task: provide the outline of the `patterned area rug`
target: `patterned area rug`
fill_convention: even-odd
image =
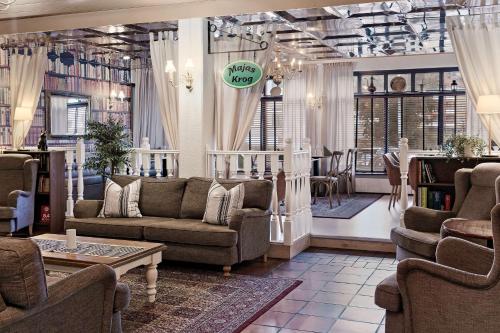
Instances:
[[[121,280],[129,285],[132,295],[130,307],[122,315],[124,332],[135,332],[139,333],[156,332],[209,333],[223,333],[240,332],[247,326],[299,285],[302,281],[279,278],[265,278],[233,274],[228,278],[223,277],[222,273],[209,271],[195,270],[183,267],[170,269],[166,267],[159,269],[159,273],[157,285],[157,301],[151,305],[146,303],[146,284],[143,269],[136,269],[123,276]]]
[[[334,196],[333,199],[333,208],[330,208],[328,197],[318,197],[316,203],[317,204],[311,204],[311,208],[313,217],[326,218],[349,219],[356,215],[376,201],[381,198],[383,194],[357,193],[352,195],[349,199],[346,194],[341,194],[341,205],[339,206]]]

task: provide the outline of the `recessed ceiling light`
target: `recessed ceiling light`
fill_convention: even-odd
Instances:
[[[128,55],[124,55],[123,58],[123,60],[130,60],[131,57]]]

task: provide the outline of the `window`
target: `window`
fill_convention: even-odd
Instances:
[[[86,126],[86,120],[88,105],[88,101],[79,99],[69,98],[67,104],[67,130],[68,134],[73,135],[81,135],[85,134]]]
[[[466,123],[467,101],[462,80],[457,68],[444,68],[442,69],[420,70],[384,71],[365,73],[357,72],[354,77],[357,90],[355,94],[356,132],[356,145],[358,149],[356,165],[356,171],[364,173],[382,173],[386,171],[382,157],[387,152],[397,151],[400,137],[406,137],[409,141],[409,148],[413,150],[437,150],[449,136],[466,132]],[[402,92],[393,91],[390,83],[396,76],[403,77],[406,81],[406,86]],[[371,81],[372,75],[377,89],[375,93],[371,94],[367,92],[366,83]],[[455,86],[450,85],[454,80],[458,84]]]
[[[276,87],[270,79],[266,84],[265,90],[257,109],[247,140],[248,148],[250,150],[277,150],[282,148],[283,140],[283,105],[282,96],[271,96],[271,89]]]

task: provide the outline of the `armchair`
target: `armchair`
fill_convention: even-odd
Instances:
[[[484,333],[498,332],[498,319],[500,312],[500,247],[496,246],[493,250],[462,239],[449,237],[440,241],[436,251],[437,263],[419,259],[408,259],[399,263],[396,274],[391,275],[377,286],[375,294],[375,303],[386,310],[386,333],[404,332],[420,333],[427,332],[480,332]],[[497,204],[491,212],[493,236],[496,245],[500,240],[500,204]]]
[[[0,185],[0,234],[10,234],[24,228],[28,227],[30,236],[32,233],[32,228],[34,220],[34,202],[36,187],[38,164],[38,160],[34,160],[30,155],[20,154],[5,154],[7,155],[0,155]]]
[[[451,211],[441,211],[420,207],[411,207],[404,212],[404,227],[396,227],[391,230],[391,240],[397,245],[396,252],[396,259],[401,260],[408,258],[420,258],[434,261],[437,244],[441,238],[440,231],[442,223],[449,218],[456,218],[486,220],[490,220],[490,212],[494,205],[500,201],[500,163],[483,163],[478,165],[473,169],[460,169],[455,174],[455,202]]]
[[[4,238],[0,238],[0,332],[108,332],[121,333],[121,313],[128,305],[130,297],[128,286],[121,284],[117,284],[115,273],[110,267],[103,265],[94,265],[71,275],[66,278],[57,280],[51,284],[45,276],[43,263],[40,251],[37,245],[29,239]]]

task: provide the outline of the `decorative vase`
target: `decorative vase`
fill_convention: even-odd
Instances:
[[[464,157],[469,158],[475,157],[475,155],[470,144],[466,144],[464,147]]]

